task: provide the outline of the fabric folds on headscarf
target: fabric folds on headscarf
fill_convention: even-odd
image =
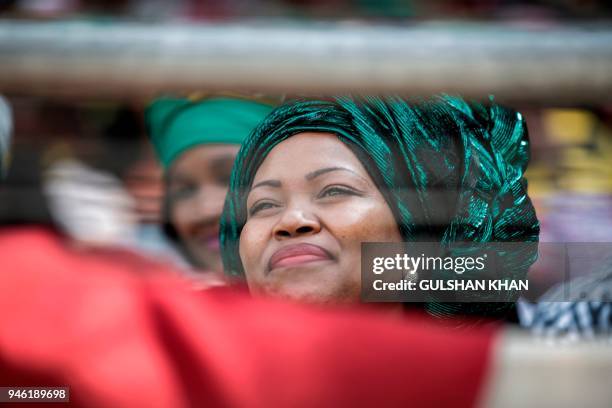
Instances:
[[[229,275],[244,275],[239,255],[239,237],[247,215],[246,198],[257,169],[275,146],[293,135],[304,132],[324,132],[334,134],[351,149],[362,163],[385,198],[395,218],[404,241],[423,241],[450,244],[457,242],[538,242],[539,226],[534,209],[528,197],[526,181],[523,176],[529,157],[529,145],[526,125],[520,113],[493,103],[483,104],[465,101],[461,98],[442,95],[426,100],[409,101],[399,98],[338,98],[334,101],[298,101],[278,107],[260,124],[243,144],[235,162],[221,223],[221,242],[224,265]],[[425,306],[430,313],[440,316],[459,314],[497,314],[505,312],[511,303],[441,303],[433,299]],[[524,278],[537,256],[537,245],[502,254],[504,274],[508,279]]]

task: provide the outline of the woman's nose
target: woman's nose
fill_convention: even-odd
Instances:
[[[289,207],[283,213],[281,217],[274,227],[273,232],[273,236],[277,239],[285,239],[305,235],[316,234],[322,229],[318,218],[311,212],[301,208]]]

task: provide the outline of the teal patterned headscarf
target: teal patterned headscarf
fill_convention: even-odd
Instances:
[[[539,227],[534,208],[527,195],[527,185],[523,175],[529,159],[529,147],[527,130],[522,114],[491,102],[484,104],[466,102],[461,98],[442,95],[428,100],[407,101],[403,99],[370,97],[362,99],[338,98],[333,101],[298,101],[278,107],[255,129],[243,144],[235,162],[221,222],[221,249],[225,269],[230,275],[241,276],[245,273],[239,254],[239,238],[247,217],[246,198],[256,172],[265,158],[276,145],[294,135],[305,132],[322,132],[334,134],[353,151],[370,175],[385,198],[395,218],[404,241],[453,242],[538,242]],[[426,307],[430,313],[442,316],[457,314],[499,314],[507,310],[511,303],[440,303],[433,300]],[[506,257],[504,264],[509,278],[524,278],[529,267],[537,258],[537,245]]]

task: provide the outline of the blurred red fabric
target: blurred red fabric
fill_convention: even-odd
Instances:
[[[33,228],[0,229],[0,386],[69,386],[72,406],[182,407],[187,406],[277,407],[370,406],[468,407],[474,405],[483,386],[497,331],[491,328],[474,329],[468,332],[451,331],[419,316],[408,316],[404,319],[388,318],[370,310],[322,310],[317,307],[253,298],[243,291],[226,288],[197,292],[165,267],[139,257],[112,252],[91,252],[67,248],[58,235],[48,230]]]

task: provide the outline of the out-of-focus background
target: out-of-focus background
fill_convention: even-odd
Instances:
[[[55,0],[3,0],[0,4],[5,15],[14,18],[37,18],[42,19],[65,18],[84,18],[116,20],[121,19],[153,21],[223,21],[247,17],[278,17],[290,19],[377,19],[404,22],[408,19],[420,21],[435,19],[470,20],[485,20],[548,23],[571,20],[605,20],[612,17],[612,5],[604,0],[461,0],[439,0],[435,1],[417,0],[276,0],[269,1],[253,0],[179,0],[171,2],[156,0],[107,0],[103,1]]]
[[[160,229],[161,198],[163,193],[162,172],[149,145],[143,123],[143,110],[151,95],[125,94],[115,98],[93,94],[39,92],[35,89],[11,86],[4,78],[5,89],[0,89],[11,106],[13,117],[13,151],[7,180],[0,190],[0,218],[3,223],[17,223],[27,220],[56,223],[76,240],[101,245],[122,245],[184,266],[179,255],[166,240]],[[543,0],[539,1],[501,0],[430,1],[422,0],[299,0],[160,1],[130,0],[100,1],[54,0],[0,0],[0,22],[45,24],[50,21],[91,22],[109,25],[125,22],[136,22],[158,25],[162,31],[165,23],[199,25],[247,22],[273,25],[280,21],[286,27],[320,23],[353,27],[411,27],[430,26],[456,31],[486,23],[487,27],[545,29],[579,25],[612,30],[612,3],[604,0]],[[557,100],[543,97],[516,101],[512,104],[526,116],[532,143],[532,161],[528,171],[529,191],[542,224],[541,242],[612,242],[612,97],[585,98]],[[554,273],[544,264],[537,264],[531,276],[543,291],[551,285]],[[100,95],[105,95],[104,85],[100,85]],[[194,90],[207,91],[195,84]]]

